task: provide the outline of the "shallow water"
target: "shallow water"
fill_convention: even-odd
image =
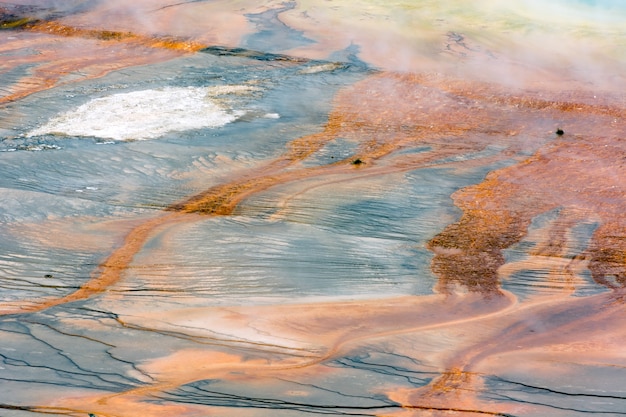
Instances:
[[[19,2],[0,5],[0,262],[0,414],[8,416],[301,416],[313,414],[391,416],[569,416],[626,414],[624,288],[626,284],[624,99],[623,8],[619,2],[398,2],[179,2]]]

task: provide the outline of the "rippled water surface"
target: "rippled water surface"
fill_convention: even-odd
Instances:
[[[308,415],[409,416],[626,416],[626,314],[626,191],[624,6],[618,1],[393,1],[235,1],[24,1],[0,4],[0,415],[12,417],[44,415],[98,417],[171,416],[303,416]]]

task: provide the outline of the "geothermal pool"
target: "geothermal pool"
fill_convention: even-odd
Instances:
[[[551,416],[626,416],[626,190],[625,7],[618,1],[422,1],[181,1],[12,1],[0,6],[0,416],[16,417],[45,415],[115,417],[154,416]]]

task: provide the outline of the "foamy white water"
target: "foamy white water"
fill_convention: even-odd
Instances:
[[[212,97],[223,94],[249,92],[252,87],[246,86],[220,86],[219,88],[213,87],[171,87],[115,94],[108,96],[94,99],[76,108],[51,119],[44,125],[29,132],[27,136],[36,136],[48,134],[76,136],[96,137],[117,140],[141,140],[158,138],[166,133],[204,128],[219,127],[230,123],[245,113],[221,107]]]

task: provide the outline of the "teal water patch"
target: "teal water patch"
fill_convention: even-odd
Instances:
[[[342,138],[338,138],[328,142],[319,150],[305,160],[302,164],[307,167],[314,166],[322,166],[338,162],[352,157],[358,148],[358,142],[353,141]]]
[[[268,10],[260,13],[246,15],[250,22],[255,26],[257,30],[254,34],[248,35],[242,40],[242,46],[253,49],[259,49],[265,51],[272,52],[283,51],[314,43],[314,41],[304,36],[302,32],[291,28],[284,24],[279,18],[279,14],[292,9],[297,6],[295,1],[291,1],[282,3],[282,7]]]
[[[212,218],[164,230],[152,239],[137,255],[123,283],[117,284],[114,291],[123,293],[126,300],[155,297],[160,303],[178,305],[239,305],[272,303],[298,299],[371,297],[432,294],[437,279],[430,270],[432,255],[425,244],[448,224],[458,219],[460,211],[453,206],[450,195],[461,187],[481,180],[490,168],[483,168],[461,174],[453,169],[430,168],[375,178],[352,178],[327,184],[303,181],[273,188],[250,198],[241,204],[233,217]]]
[[[89,251],[61,250],[52,251],[43,245],[30,242],[1,240],[0,245],[0,302],[16,302],[20,305],[27,307],[23,300],[36,300],[42,297],[61,297],[78,289],[85,279],[98,264],[100,254],[90,253]],[[1,227],[0,232],[4,232]]]
[[[615,416],[623,415],[626,408],[626,394],[621,383],[623,379],[623,372],[619,366],[605,365],[600,363],[576,364],[568,362],[566,375],[561,375],[556,369],[552,372],[540,375],[521,372],[517,365],[513,365],[513,371],[503,370],[496,376],[490,376],[486,378],[484,391],[479,396],[491,403],[518,404],[524,407],[532,406],[528,412],[522,415],[533,416],[548,415],[558,417],[581,417],[590,415]],[[553,360],[538,358],[534,366],[540,361],[544,371],[552,368],[562,369],[555,352]],[[529,360],[525,356],[524,361]]]
[[[619,0],[566,0],[566,4],[574,6],[578,6],[582,5],[589,6],[600,9],[606,9],[615,10],[613,9],[622,10],[626,10],[626,2]]]
[[[258,415],[286,416],[333,415],[369,415],[374,412],[378,414],[391,409],[398,409],[402,407],[384,395],[371,395],[386,383],[396,382],[402,378],[394,378],[382,372],[376,374],[369,369],[361,370],[356,366],[345,365],[340,361],[335,361],[329,368],[342,367],[342,373],[334,373],[332,369],[328,369],[323,378],[312,376],[283,379],[270,377],[250,382],[244,386],[240,383],[218,380],[203,380],[184,385],[159,396],[160,400],[180,404],[199,404],[226,409],[256,409]],[[266,414],[259,410],[267,410]]]
[[[389,294],[402,294],[416,286],[415,252],[411,247],[390,239],[356,236],[301,223],[268,221],[238,217],[234,220],[218,218],[164,232],[158,236],[137,255],[125,282],[116,286],[116,291],[122,291],[128,299],[149,295],[166,303],[189,301],[186,305],[193,305],[194,299],[203,305],[242,304],[323,297],[340,297],[345,298]],[[427,282],[421,292],[429,292],[433,282]]]
[[[12,229],[11,239],[3,240],[3,266],[5,270],[4,296],[6,300],[63,295],[71,292],[89,279],[91,271],[106,254],[87,250],[77,254],[73,264],[69,252],[53,247],[43,248],[29,236],[13,233],[18,224],[42,225],[41,233],[45,234],[45,223],[51,219],[66,220],[70,224],[97,219],[126,219],[155,213],[180,200],[218,184],[233,173],[254,168],[283,153],[288,142],[304,135],[318,132],[330,109],[332,98],[338,89],[362,78],[366,74],[357,69],[341,68],[330,71],[302,72],[312,64],[267,62],[238,56],[222,56],[200,53],[164,63],[125,69],[99,79],[59,87],[30,96],[2,108],[5,116],[0,123],[0,185],[5,198],[0,201],[0,231]],[[106,137],[91,136],[54,133],[29,134],[61,114],[70,114],[73,110],[95,99],[142,91],[168,91],[172,88],[201,88],[214,96],[208,97],[227,112],[243,111],[236,119],[222,126],[198,127],[182,131],[165,132],[151,140],[133,141],[115,141]],[[166,103],[157,110],[166,118],[169,110]],[[120,113],[117,123],[124,123],[125,114]],[[22,276],[23,282],[13,285]]]
[[[3,109],[7,114],[0,139],[0,151],[5,151],[0,166],[0,187],[38,191],[56,195],[72,194],[76,190],[97,188],[98,192],[89,194],[96,199],[122,205],[164,207],[176,200],[210,186],[219,170],[240,169],[282,153],[286,143],[298,137],[315,132],[326,119],[333,95],[340,87],[351,83],[364,75],[357,68],[305,73],[301,70],[310,67],[309,63],[278,65],[238,56],[215,57],[209,54],[197,54],[166,63],[123,70],[98,80],[60,87],[34,95]],[[149,143],[129,141],[118,143],[107,137],[97,137],[98,131],[93,129],[84,136],[35,132],[60,114],[71,115],[73,110],[96,99],[142,91],[167,91],[168,88],[204,88],[219,93],[212,98],[226,113],[238,115],[224,126],[192,128],[184,131],[164,132]],[[197,186],[186,181],[196,170],[196,166],[207,170],[208,183]],[[154,109],[161,118],[176,117],[165,104]],[[121,113],[115,123],[124,124],[126,115]],[[100,113],[95,111],[92,116],[96,121]],[[148,123],[144,129],[154,129]],[[85,192],[80,198],[89,198]]]
[[[563,246],[558,253],[542,253],[541,246],[548,242],[537,241],[537,234],[544,236],[540,231],[557,227],[562,213],[562,209],[554,209],[539,215],[532,219],[525,238],[503,251],[506,262],[505,268],[509,269],[515,265],[522,265],[513,269],[513,273],[502,279],[501,285],[503,289],[511,292],[522,300],[532,296],[543,294],[570,293],[574,296],[588,296],[606,292],[607,288],[598,284],[593,280],[589,271],[581,266],[582,259],[578,259],[585,251],[589,245],[593,233],[598,226],[598,222],[588,221],[582,221],[562,232]]]

